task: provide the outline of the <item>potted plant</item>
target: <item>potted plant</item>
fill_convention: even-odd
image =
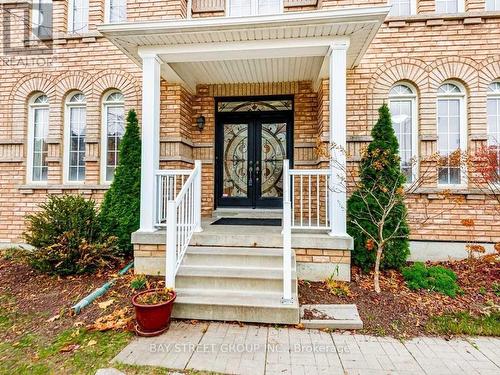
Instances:
[[[132,303],[135,308],[137,324],[135,328],[138,335],[143,336],[156,336],[166,331],[170,324],[171,313],[176,296],[176,292],[171,289],[165,288],[159,288],[157,289],[149,289],[133,296]]]

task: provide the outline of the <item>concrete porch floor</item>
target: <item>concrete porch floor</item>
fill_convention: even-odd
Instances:
[[[322,374],[326,375],[345,374],[468,374],[500,374],[500,338],[470,338],[446,340],[438,337],[421,337],[403,341],[387,337],[377,337],[344,333],[328,333],[317,330],[303,330],[255,325],[242,325],[223,323],[191,323],[174,321],[166,334],[153,338],[136,338],[115,357],[113,361],[133,365],[145,365],[184,370],[189,369],[227,374],[251,375]]]

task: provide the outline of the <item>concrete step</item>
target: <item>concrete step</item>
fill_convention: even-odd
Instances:
[[[281,304],[281,293],[274,293],[266,292],[262,293],[237,291],[229,292],[225,290],[195,289],[189,289],[177,288],[178,296],[174,305],[174,309],[172,315],[175,318],[205,320],[238,321],[261,323],[292,324],[297,324],[299,321],[299,306],[295,293],[293,305]]]
[[[280,268],[283,264],[283,250],[275,248],[252,248],[230,247],[189,247],[186,252],[183,265],[198,265],[228,267],[233,266],[239,267],[243,266],[248,267],[265,267]],[[295,263],[294,258],[291,263]]]
[[[256,293],[273,291],[280,292],[282,288],[283,273],[282,268],[276,267],[238,267],[234,266],[230,267],[195,265],[187,265],[183,262],[178,271],[176,278],[176,288],[203,289],[209,289],[221,291],[252,292]],[[294,292],[296,292],[296,275],[295,264],[293,261],[292,274]]]
[[[283,213],[282,209],[263,209],[241,208],[217,208],[212,215],[215,218],[222,218],[226,217],[237,218],[283,218]]]

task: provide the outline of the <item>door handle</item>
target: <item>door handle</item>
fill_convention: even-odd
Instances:
[[[248,175],[248,179],[249,179],[248,183],[249,187],[252,187],[253,185],[253,165],[252,161],[249,162]]]
[[[260,171],[261,173],[260,166],[260,162],[257,161],[256,164],[256,171],[255,169],[256,175],[256,181],[259,181],[260,177]]]

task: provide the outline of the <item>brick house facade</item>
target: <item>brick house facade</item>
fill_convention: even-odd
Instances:
[[[99,200],[109,185],[102,178],[102,152],[103,100],[113,89],[123,93],[125,109],[135,108],[141,116],[142,69],[104,36],[97,27],[106,21],[105,0],[89,0],[88,31],[81,33],[68,33],[68,1],[53,0],[53,35],[50,55],[42,54],[35,50],[22,57],[4,52],[1,66],[0,121],[0,243],[21,243],[25,216],[45,200],[48,194],[77,193]],[[378,106],[387,101],[391,88],[399,82],[409,83],[415,90],[418,124],[417,151],[423,157],[437,152],[436,104],[438,88],[446,81],[458,82],[465,91],[463,95],[466,115],[466,144],[470,151],[485,146],[488,138],[487,99],[489,85],[500,78],[500,11],[485,11],[485,0],[465,0],[464,13],[436,14],[434,0],[416,0],[416,15],[387,17],[359,62],[347,71],[346,111],[348,166],[355,171],[362,150],[370,140],[370,128],[376,120]],[[195,160],[203,161],[202,213],[208,217],[214,209],[215,97],[294,95],[293,155],[296,168],[318,168],[328,165],[328,160],[317,153],[318,144],[329,142],[329,80],[323,78],[317,86],[314,81],[197,83],[193,92],[180,83],[172,83],[162,78],[160,89],[160,123],[159,160],[162,168],[190,168]],[[442,198],[437,179],[423,187],[409,200],[410,213],[416,215],[424,206],[437,212],[448,206],[449,211],[432,219],[425,227],[413,229],[412,240],[470,241],[469,230],[461,225],[461,219],[472,218],[476,221],[475,242],[500,243],[500,220],[496,201],[467,185],[454,189],[448,198]],[[85,173],[84,180],[68,183],[65,179],[65,129],[67,99],[75,92],[82,92],[86,98]],[[28,167],[30,100],[40,92],[48,97],[47,180],[41,183],[30,182]],[[157,20],[186,19],[189,2],[183,0],[149,1],[127,0],[127,22],[136,23]],[[23,32],[26,21],[26,3],[3,4],[5,45],[5,21],[9,24],[10,44],[40,46],[48,41],[26,40]],[[355,0],[284,0],[284,12],[324,11],[366,6],[366,2]],[[224,0],[210,1],[192,0],[192,19],[224,17]],[[304,262],[331,262],[342,250],[297,249],[297,260]],[[138,244],[137,256],[150,257],[159,249],[158,245]],[[196,121],[201,114],[205,117],[205,128],[199,132]],[[372,1],[369,6],[386,6],[386,1]],[[458,207],[453,201],[458,195],[465,200]]]

